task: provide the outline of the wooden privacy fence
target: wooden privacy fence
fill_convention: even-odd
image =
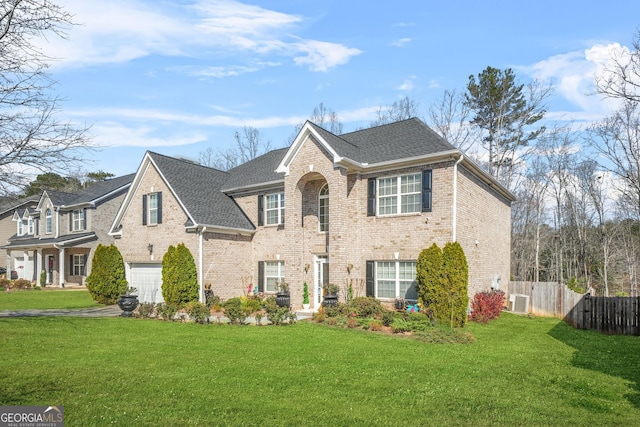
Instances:
[[[634,335],[640,335],[640,297],[597,297],[586,294],[580,294],[568,289],[566,285],[553,282],[508,282],[507,296],[514,294],[529,295],[529,303],[528,312],[540,316],[561,318],[576,328],[594,330],[604,333]]]

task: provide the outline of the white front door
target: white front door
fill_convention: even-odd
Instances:
[[[315,256],[315,282],[313,292],[313,309],[318,310],[321,306],[323,295],[323,286],[327,284],[329,280],[329,261],[327,256]]]

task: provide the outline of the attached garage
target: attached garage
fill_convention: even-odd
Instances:
[[[163,302],[162,291],[161,287],[162,283],[162,266],[158,263],[131,263],[129,271],[129,286],[133,287],[137,289],[138,298],[140,302],[151,302],[156,303]]]

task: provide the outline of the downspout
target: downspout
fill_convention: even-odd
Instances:
[[[204,268],[203,245],[203,240],[204,240],[203,236],[207,229],[208,228],[204,227],[200,231],[198,235],[199,252],[198,269],[199,291],[199,296],[200,302],[205,303],[204,290]]]
[[[453,204],[452,221],[452,242],[457,242],[457,186],[458,164],[463,160],[464,156],[462,153],[459,158],[454,164],[453,171],[453,201],[452,206]]]

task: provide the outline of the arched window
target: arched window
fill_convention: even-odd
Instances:
[[[324,184],[320,190],[319,195],[318,215],[319,225],[319,232],[327,232],[329,229],[329,191],[328,184]]]
[[[49,207],[46,211],[45,216],[46,229],[46,233],[48,234],[52,233],[52,213],[50,208]]]

